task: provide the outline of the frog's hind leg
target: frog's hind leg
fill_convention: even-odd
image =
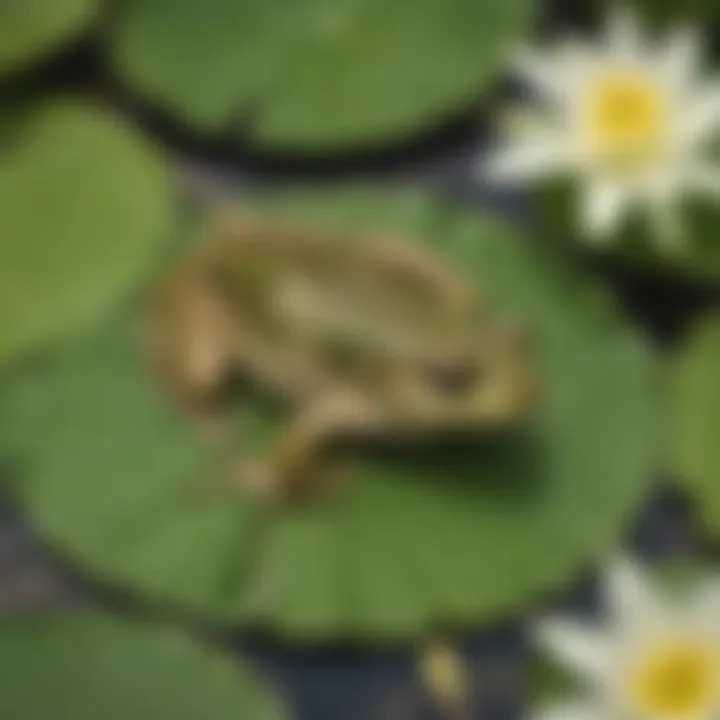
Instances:
[[[368,432],[377,428],[381,420],[379,410],[364,397],[350,391],[338,390],[327,394],[305,409],[301,410],[281,436],[275,448],[266,459],[259,462],[241,464],[238,469],[239,481],[245,491],[260,499],[278,502],[314,496],[326,488],[333,469],[325,456],[329,441],[342,436]]]

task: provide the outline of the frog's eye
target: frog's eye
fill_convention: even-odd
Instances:
[[[462,395],[476,384],[479,378],[479,369],[477,364],[463,361],[435,363],[427,368],[427,377],[433,388],[447,395]]]

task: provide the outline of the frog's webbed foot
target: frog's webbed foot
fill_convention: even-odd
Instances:
[[[233,483],[235,488],[240,488],[244,494],[248,495],[261,505],[275,506],[291,500],[295,501],[310,502],[317,500],[326,500],[341,487],[346,468],[337,462],[319,462],[313,466],[312,475],[308,475],[308,482],[301,487],[287,488],[287,477],[270,457],[243,460],[237,461],[233,473]]]
[[[242,478],[253,476],[252,486],[256,486],[259,498],[262,494],[260,485],[259,463],[246,463],[245,458],[249,457],[251,449],[247,444],[247,427],[250,421],[251,412],[249,406],[243,406],[232,413],[204,412],[193,415],[191,420],[195,433],[208,452],[208,465],[193,479],[192,486],[198,498],[206,497],[215,498],[222,496],[230,498],[237,493],[240,482],[238,478],[238,468],[243,467]],[[252,472],[245,472],[245,464]]]
[[[260,459],[251,460],[245,459],[237,462],[236,466],[233,471],[232,481],[235,486],[261,504],[273,505],[281,501],[278,479],[271,466],[267,461]]]
[[[242,488],[258,499],[278,502],[322,496],[337,486],[342,469],[338,463],[328,461],[324,453],[330,440],[339,436],[369,431],[377,427],[381,419],[377,408],[364,397],[356,393],[339,390],[324,396],[315,403],[299,413],[281,437],[276,448],[265,460],[254,462],[240,462],[237,471],[238,480]]]

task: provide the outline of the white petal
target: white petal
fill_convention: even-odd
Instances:
[[[688,100],[683,118],[680,126],[681,138],[685,144],[692,146],[702,142],[714,132],[720,131],[720,84],[716,83],[705,88],[692,100]]]
[[[478,173],[485,181],[503,183],[531,180],[541,177],[552,176],[567,169],[572,163],[572,154],[566,140],[538,140],[528,142],[496,151],[480,159],[478,166]]]
[[[706,162],[698,161],[687,166],[683,174],[683,184],[689,190],[701,194],[715,198],[720,198],[720,167],[718,167]]]
[[[640,34],[636,14],[628,7],[619,7],[611,11],[607,23],[607,38],[610,51],[616,58],[625,60],[630,59],[637,59],[640,53]]]
[[[571,102],[596,59],[588,47],[576,39],[568,37],[558,42],[551,52],[539,52],[525,47],[514,55],[511,63],[514,70],[533,86],[534,90],[547,99],[564,104]]]
[[[693,83],[698,67],[703,48],[700,34],[696,28],[685,27],[674,32],[662,46],[659,65],[670,86],[677,91],[683,93],[688,91],[688,87]]]
[[[590,183],[585,194],[582,216],[584,226],[586,231],[593,240],[607,242],[611,237],[613,232],[617,227],[626,211],[628,203],[628,189],[619,183],[607,181],[596,181]]]
[[[707,635],[715,638],[720,642],[720,578],[714,578],[708,580],[683,603],[683,616],[687,618],[692,627],[703,631]]]
[[[588,702],[574,701],[547,707],[531,714],[530,720],[607,720],[604,713],[602,713],[600,708]]]
[[[541,94],[554,99],[565,96],[566,91],[565,82],[566,78],[562,67],[555,59],[544,53],[535,51],[528,48],[523,48],[514,55],[511,62],[511,67],[528,82]]]
[[[537,626],[535,636],[538,644],[546,649],[550,655],[581,680],[588,681],[594,686],[605,686],[613,667],[613,645],[610,638],[594,629],[570,620],[546,620]]]
[[[510,143],[551,142],[559,136],[557,120],[548,112],[526,104],[508,105],[498,116],[498,124],[505,141]]]
[[[635,562],[628,558],[618,558],[608,569],[604,578],[604,593],[610,620],[620,633],[633,636],[664,626],[668,621],[668,610],[656,590]]]

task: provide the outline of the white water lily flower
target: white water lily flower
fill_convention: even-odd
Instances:
[[[584,231],[598,241],[610,239],[630,210],[638,207],[645,211],[657,238],[666,244],[676,244],[682,235],[678,208],[680,199],[689,192],[720,199],[720,168],[704,158],[708,143],[720,131],[720,83],[701,79],[699,71],[700,42],[696,34],[688,28],[676,30],[661,43],[650,45],[641,36],[634,16],[627,10],[618,10],[611,16],[604,40],[596,47],[577,41],[564,43],[547,52],[524,50],[515,58],[515,67],[537,92],[538,102],[532,109],[532,122],[522,123],[508,145],[482,160],[479,171],[491,182],[519,182],[568,173],[578,176],[582,192],[580,215]]]
[[[680,601],[669,603],[629,560],[621,560],[606,573],[605,584],[608,617],[604,627],[592,627],[566,620],[541,622],[537,635],[539,643],[580,680],[586,691],[585,699],[568,702],[540,712],[535,720],[692,720],[715,720],[720,717],[720,581],[708,582],[702,589]]]

